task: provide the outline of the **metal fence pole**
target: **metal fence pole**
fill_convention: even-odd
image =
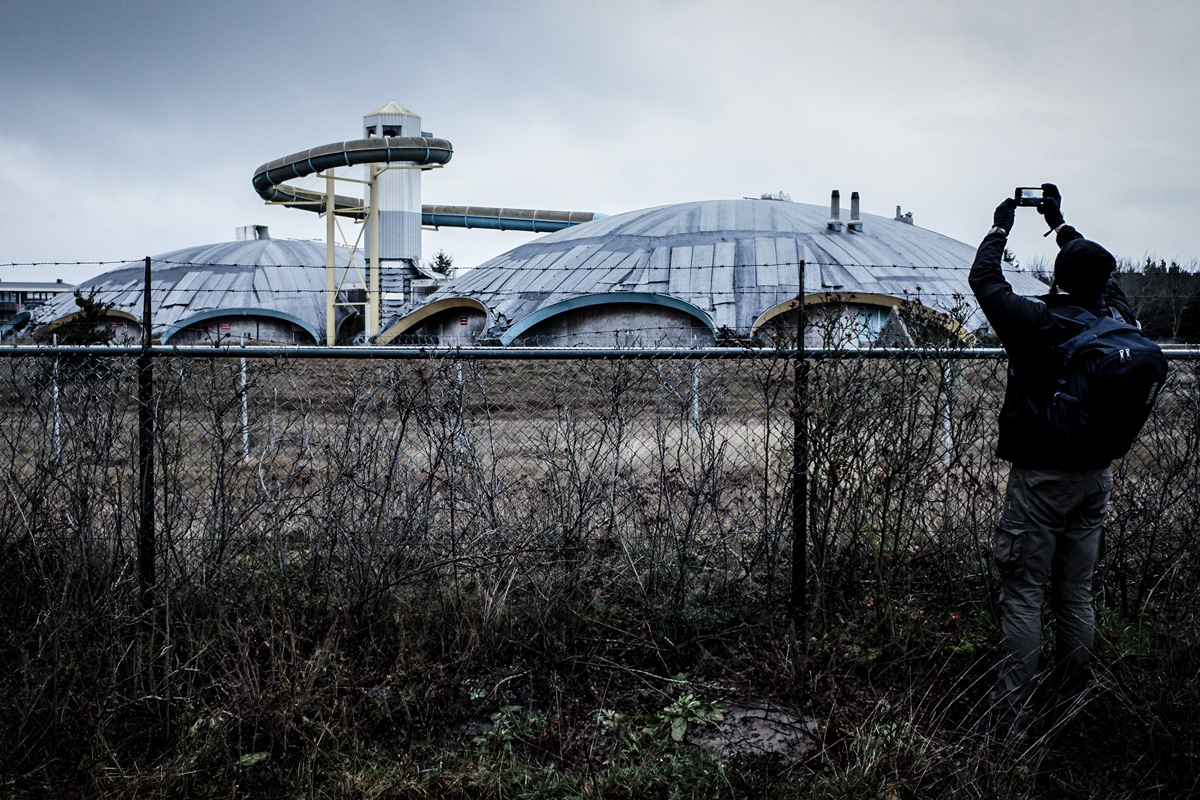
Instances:
[[[805,318],[804,281],[805,261],[799,262],[799,288],[797,298],[796,344],[795,351],[793,412],[794,426],[793,459],[792,562],[790,607],[794,619],[806,619],[809,610],[807,565],[808,465],[808,398],[809,364],[804,339]]]
[[[698,433],[700,429],[701,419],[701,407],[700,403],[701,381],[700,382],[701,374],[700,360],[696,360],[692,362],[691,371],[691,406],[693,429],[693,433]]]
[[[948,467],[952,461],[953,449],[953,413],[952,409],[953,397],[953,372],[948,359],[943,366],[943,385],[946,399],[942,408],[942,425],[944,458],[944,462]]]
[[[241,424],[243,463],[249,463],[251,459],[250,446],[249,412],[248,395],[248,378],[247,361],[244,355],[240,358],[240,388],[241,410]],[[244,353],[245,343],[245,336],[244,332],[241,336],[241,344]]]
[[[142,598],[145,607],[152,605],[155,580],[156,546],[154,512],[155,494],[154,471],[154,446],[155,442],[154,417],[153,366],[151,344],[151,258],[146,256],[143,301],[142,332],[142,347],[137,359],[138,387],[138,422],[139,516],[138,559]]]
[[[61,426],[59,358],[54,357],[52,367],[52,399],[53,421],[53,453],[56,459],[61,456]],[[58,337],[56,332],[52,338],[52,345],[56,350],[58,345]]]

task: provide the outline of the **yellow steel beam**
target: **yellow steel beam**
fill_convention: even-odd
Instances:
[[[334,170],[330,169],[325,172],[326,180],[326,254],[327,259],[326,300],[326,345],[331,346],[336,345],[336,320],[335,316],[336,288],[336,262],[335,239],[336,228],[335,223],[336,216],[333,210],[335,206],[335,185]]]
[[[378,195],[379,191],[378,176],[383,171],[377,163],[370,166],[368,225],[370,233],[369,238],[369,280],[367,296],[367,314],[365,329],[367,337],[374,337],[379,330],[380,320],[380,261],[379,257],[380,239],[378,204]]]

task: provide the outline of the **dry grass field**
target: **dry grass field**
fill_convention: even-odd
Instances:
[[[1192,361],[1173,361],[1172,383],[1134,453],[1120,463],[1097,592],[1101,623],[1094,687],[1078,712],[1017,748],[992,747],[969,734],[989,685],[995,642],[990,540],[1006,473],[990,452],[1005,362],[948,352],[886,359],[841,357],[813,361],[801,393],[791,358],[508,361],[446,357],[358,360],[176,356],[155,359],[155,586],[146,605],[138,578],[138,382],[132,359],[8,357],[0,368],[0,453],[6,471],[1,509],[0,784],[14,797],[702,797],[1038,797],[1178,797],[1199,791],[1200,747],[1197,622],[1200,406]],[[790,608],[797,465],[803,468],[808,611]]]

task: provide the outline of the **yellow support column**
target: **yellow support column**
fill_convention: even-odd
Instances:
[[[378,211],[379,201],[378,194],[379,190],[378,177],[384,169],[378,163],[372,163],[369,167],[369,207],[368,211],[369,243],[369,276],[367,317],[365,329],[367,337],[373,337],[380,331],[380,259],[379,255],[380,243],[379,216]]]
[[[326,252],[327,260],[326,305],[327,318],[326,333],[326,344],[332,346],[336,344],[336,325],[335,304],[337,291],[336,270],[336,256],[335,241],[336,229],[334,209],[335,205],[335,185],[334,170],[331,168],[325,172],[326,182],[325,210],[326,220]]]

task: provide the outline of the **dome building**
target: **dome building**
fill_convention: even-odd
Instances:
[[[220,342],[311,345],[324,341],[326,313],[326,246],[321,242],[271,239],[264,225],[239,228],[237,241],[186,248],[152,257],[152,337],[163,344],[216,344]],[[86,281],[75,288],[86,297],[94,291],[96,300],[112,306],[107,312],[116,344],[141,343],[144,272],[144,262],[130,262]],[[45,340],[80,313],[73,294],[64,294],[36,309],[30,328],[34,336]],[[346,341],[363,328],[359,312],[352,306],[338,305],[337,314],[339,337]],[[336,249],[338,264],[343,270],[351,257],[345,247]]]
[[[790,202],[782,194],[750,199],[691,202],[618,214],[552,233],[500,255],[446,283],[422,303],[406,306],[383,327],[378,343],[433,342],[449,345],[473,343],[506,345],[695,347],[760,340],[795,331],[802,266],[807,319],[805,342],[810,347],[922,344],[951,335],[964,339],[986,324],[966,281],[976,248],[913,224],[911,213],[890,218],[860,213],[857,193],[853,194],[849,218],[843,221],[838,192],[833,193],[830,208]],[[1016,292],[1031,296],[1044,293],[1048,287],[1028,273],[1010,275]]]

